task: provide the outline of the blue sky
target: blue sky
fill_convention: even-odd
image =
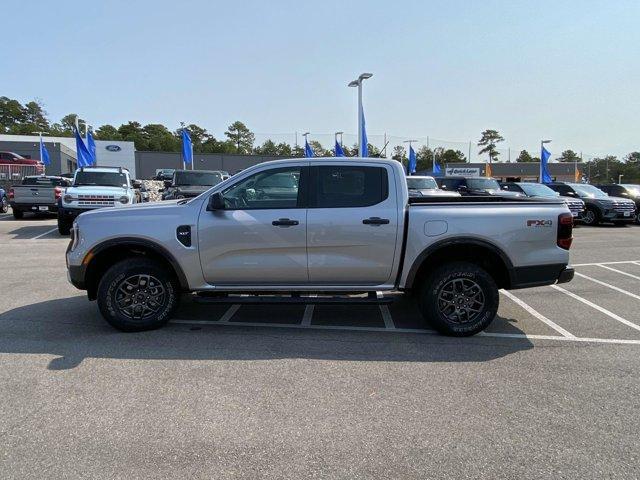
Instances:
[[[0,94],[21,100],[41,99],[53,120],[76,111],[96,125],[137,120],[143,123],[163,123],[174,129],[180,121],[199,124],[219,138],[232,120],[242,120],[256,133],[356,131],[356,92],[345,85],[360,72],[369,71],[375,74],[365,85],[365,109],[369,134],[376,142],[384,131],[394,136],[476,142],[483,128],[497,128],[506,139],[504,147],[536,149],[541,137],[553,138],[552,151],[570,148],[592,154],[623,154],[640,149],[640,1],[376,1],[243,1],[237,2],[175,1],[32,2],[5,0],[2,7],[3,33],[0,45]]]

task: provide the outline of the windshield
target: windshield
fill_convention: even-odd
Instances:
[[[221,174],[218,172],[185,171],[184,171],[175,172],[175,179],[174,184],[177,185],[206,186],[213,186],[219,183],[223,180]]]
[[[578,194],[580,197],[597,198],[607,198],[609,195],[596,187],[592,185],[584,184],[569,184],[569,186],[573,188]]]
[[[640,197],[640,185],[626,184],[622,184],[621,186],[625,188],[629,194],[630,195],[634,197]]]
[[[467,184],[469,188],[477,190],[500,190],[500,186],[496,180],[487,178],[471,178],[467,180]]]
[[[104,172],[88,171],[77,171],[74,182],[74,186],[103,186],[122,187],[127,188],[128,186],[127,174],[118,172]]]
[[[407,182],[409,190],[410,189],[422,190],[423,189],[438,189],[436,181],[432,178],[423,178],[407,177]]]
[[[524,191],[527,196],[538,197],[557,197],[559,194],[547,186],[540,184],[536,184],[518,183],[518,186]]]

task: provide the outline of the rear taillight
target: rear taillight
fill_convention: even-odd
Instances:
[[[54,189],[55,194],[55,198],[56,200],[60,199],[60,198],[62,194],[62,188],[56,186]]]
[[[571,213],[567,212],[568,213],[563,213],[558,216],[557,243],[558,246],[566,250],[569,250],[571,246],[573,238],[572,236],[573,222],[573,218]]]
[[[15,193],[13,188],[11,188],[8,193],[8,197],[10,200],[14,199]]]

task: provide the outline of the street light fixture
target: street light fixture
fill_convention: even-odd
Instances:
[[[371,78],[374,75],[371,73],[363,73],[355,80],[351,81],[348,85],[350,87],[358,87],[358,148],[359,156],[363,157],[364,146],[363,143],[363,131],[362,126],[363,116],[362,93],[362,84],[363,80]]]

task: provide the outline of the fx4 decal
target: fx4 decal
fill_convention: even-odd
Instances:
[[[551,227],[553,224],[552,220],[527,220],[527,227]]]

